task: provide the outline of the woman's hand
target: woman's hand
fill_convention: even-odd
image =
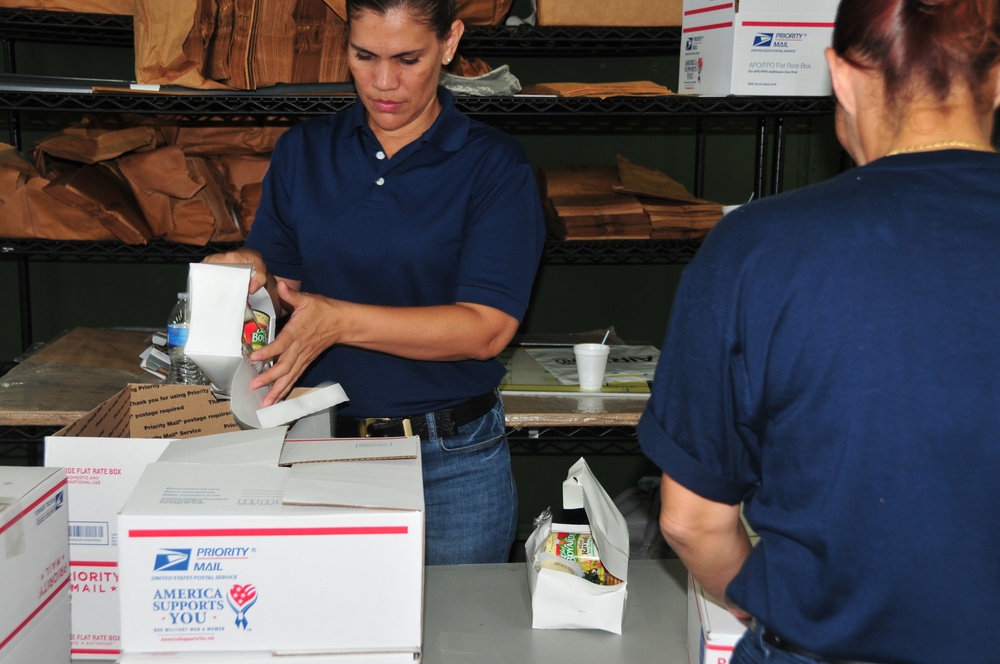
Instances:
[[[271,276],[263,259],[257,251],[247,248],[241,248],[236,250],[210,255],[203,259],[202,263],[223,264],[251,264],[251,274],[248,292],[252,294],[256,292],[261,288],[269,286],[268,282]]]
[[[279,335],[270,343],[252,354],[251,359],[255,361],[265,361],[277,358],[274,365],[254,379],[252,386],[255,390],[271,383],[271,388],[262,403],[266,407],[286,397],[309,365],[323,352],[337,342],[338,336],[336,321],[338,309],[345,304],[317,295],[302,293],[289,287],[285,282],[278,280],[277,294],[286,309],[291,309],[292,313]]]

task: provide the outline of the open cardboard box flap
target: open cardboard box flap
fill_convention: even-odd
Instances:
[[[370,441],[363,439],[329,439],[291,442],[299,451],[294,455],[302,461],[295,463],[282,460],[286,427],[274,427],[265,429],[236,431],[191,439],[171,441],[158,459],[157,463],[233,466],[265,466],[284,472],[282,503],[288,505],[332,506],[361,508],[423,510],[418,437],[382,439],[402,450],[395,456],[376,459],[357,459],[353,451],[359,445]]]

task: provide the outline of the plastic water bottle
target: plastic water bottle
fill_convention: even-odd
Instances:
[[[170,313],[167,325],[167,343],[171,364],[170,372],[166,382],[170,384],[203,385],[209,383],[198,365],[185,355],[184,348],[187,342],[189,331],[189,311],[188,294],[183,292],[177,294],[178,300]]]

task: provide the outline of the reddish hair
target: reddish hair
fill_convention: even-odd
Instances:
[[[991,102],[984,87],[991,70],[1000,60],[1000,0],[840,0],[831,45],[837,54],[854,65],[879,71],[884,77],[886,94],[890,103],[906,102],[917,94],[929,92],[943,102],[956,84],[966,86],[984,108],[989,108]]]

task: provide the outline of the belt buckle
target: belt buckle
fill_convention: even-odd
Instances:
[[[359,421],[359,435],[362,437],[371,437],[371,434],[367,431],[370,425],[378,423],[391,422],[393,418],[366,418]],[[408,436],[408,437],[413,435],[411,422],[409,418],[403,418],[400,422],[404,431],[404,435]]]

